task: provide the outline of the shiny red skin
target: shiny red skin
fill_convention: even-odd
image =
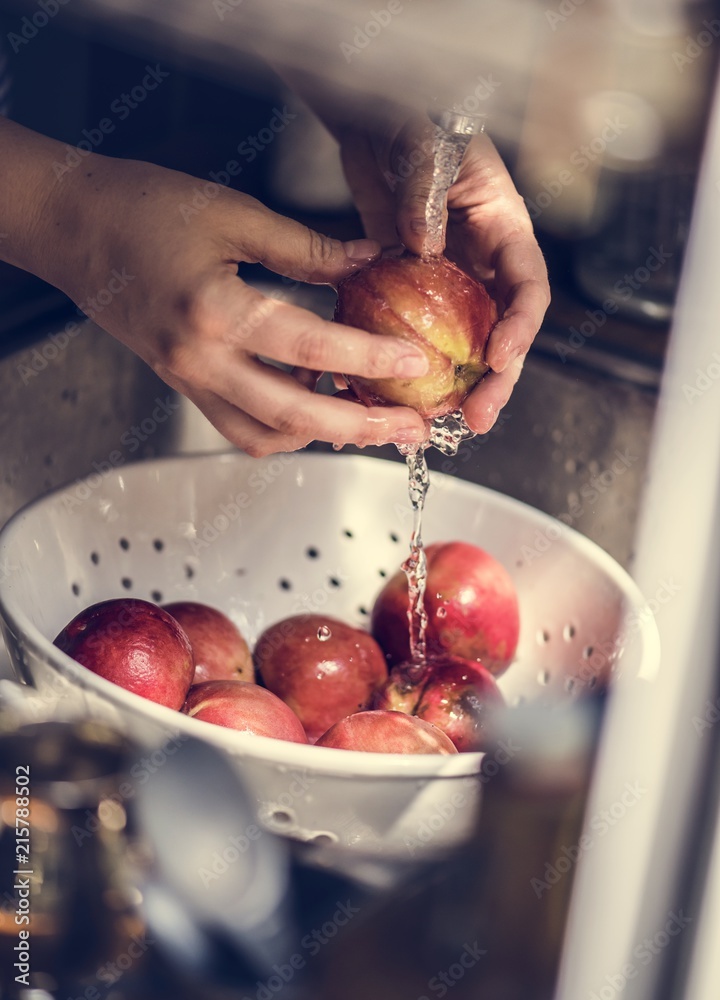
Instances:
[[[458,753],[452,741],[438,728],[425,721],[394,711],[373,710],[356,713],[339,721],[317,740],[316,746],[376,753],[419,754],[435,754],[446,755]]]
[[[78,662],[100,676],[149,700],[176,710],[181,708],[193,678],[194,666],[190,643],[182,628],[172,616],[155,604],[138,599],[122,598],[104,601],[86,608],[67,624],[54,640],[55,645]]]
[[[505,567],[479,547],[464,541],[429,544],[426,549],[428,576],[424,603],[428,618],[426,638],[428,658],[446,653],[481,662],[493,675],[498,676],[509,666],[516,652],[520,626],[518,598],[513,581]],[[371,633],[382,647],[391,666],[408,661],[410,657],[407,615],[408,603],[407,579],[401,569],[387,583],[375,601],[371,619]]]
[[[265,686],[289,705],[301,720],[311,742],[323,734],[337,721],[368,706],[374,692],[387,679],[387,666],[381,649],[368,633],[325,615],[303,614],[285,619],[269,627],[259,638],[254,651],[256,668]],[[322,641],[318,636],[329,628],[330,636]]]
[[[182,708],[183,713],[190,717],[242,732],[303,744],[309,743],[303,727],[295,714],[284,702],[269,691],[253,683],[236,680],[211,680],[192,687]]]
[[[247,643],[235,624],[220,610],[198,602],[182,601],[162,605],[163,609],[178,621],[188,637],[192,648],[195,667],[193,685],[211,680],[233,679],[254,682],[254,671],[251,652]]]
[[[407,379],[397,378],[367,379],[352,374],[345,377],[358,398],[367,405],[405,405],[414,408],[427,420],[457,410],[467,395],[488,370],[485,354],[488,338],[498,318],[496,304],[482,285],[444,257],[435,256],[421,257],[407,252],[401,256],[384,257],[354,272],[339,284],[335,321],[376,333],[404,339],[422,349],[428,359],[429,369],[425,375]]]
[[[414,712],[415,716],[438,727],[450,738],[459,752],[484,751],[491,749],[492,739],[488,733],[487,724],[495,710],[504,706],[504,700],[492,675],[480,663],[467,661],[457,657],[445,656],[432,662],[427,679]]]

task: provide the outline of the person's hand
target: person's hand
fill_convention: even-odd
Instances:
[[[449,191],[446,255],[472,276],[484,281],[500,305],[500,319],[490,337],[486,358],[492,370],[466,400],[462,409],[469,426],[478,433],[485,433],[493,426],[521,373],[525,356],[539,328],[550,299],[546,266],[523,201],[491,140],[485,134],[473,138],[464,156],[458,179]],[[432,179],[434,127],[428,118],[389,122],[385,132],[349,129],[337,130],[345,172],[368,236],[378,240],[385,248],[401,244],[415,252],[442,253],[443,243],[431,245],[425,222],[425,209]]]
[[[368,408],[348,400],[314,393],[317,376],[324,371],[357,373],[369,377],[424,374],[428,360],[410,344],[326,321],[299,307],[267,297],[237,277],[237,262],[259,262],[280,274],[302,281],[333,284],[378,254],[380,247],[369,239],[342,244],[272,212],[249,196],[150,164],[87,155],[75,169],[55,177],[51,162],[64,163],[66,147],[7,122],[0,127],[16,169],[6,177],[6,201],[0,195],[0,220],[10,232],[5,258],[43,277],[68,294],[97,323],[140,355],[167,383],[189,397],[227,439],[253,456],[300,448],[312,440],[361,445],[422,441],[426,429],[416,411],[401,407]],[[300,369],[295,374],[264,359]]]

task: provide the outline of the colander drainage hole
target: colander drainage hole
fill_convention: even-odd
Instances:
[[[279,588],[285,591],[288,591],[292,589],[292,584],[287,578],[283,578],[278,581]]]
[[[582,653],[582,657],[587,660],[590,659],[594,651],[594,646],[588,645],[583,649]]]
[[[359,614],[363,616],[367,616],[368,615],[368,611],[366,607],[364,606],[359,606],[358,609]]]
[[[333,832],[319,832],[308,838],[308,842],[316,845],[335,844],[339,842],[339,838]]]
[[[119,544],[121,548],[125,551],[129,550],[130,546],[130,541],[126,538],[123,537],[119,539]]]
[[[571,622],[565,625],[563,632],[563,638],[566,642],[570,642],[576,635],[576,631],[575,627]]]
[[[191,579],[195,576],[195,571],[194,567],[189,564],[185,564],[185,574],[187,579]]]
[[[541,685],[545,686],[549,684],[551,676],[549,670],[544,670],[539,673],[538,677],[538,681]]]
[[[566,680],[565,686],[566,692],[570,693],[574,690],[575,686],[575,678],[571,677]]]
[[[164,541],[160,539],[155,539],[153,542],[154,549],[158,552],[162,552],[164,548]]]
[[[319,558],[320,554],[319,550],[314,547],[307,547],[305,555],[306,554],[307,558],[311,559],[315,559]]]
[[[341,582],[338,578],[334,577],[330,577],[329,582],[330,586],[334,588],[341,588]]]
[[[286,826],[292,823],[294,823],[296,818],[292,811],[285,809],[275,809],[270,815],[271,821],[277,825]]]
[[[398,534],[394,532],[391,532],[389,538],[390,536],[391,542],[392,541],[397,544],[401,540]]]
[[[121,583],[124,589],[129,590],[133,587],[133,582],[131,578],[127,577],[122,577]]]
[[[79,584],[75,583],[73,583],[71,587],[72,592],[75,596],[79,596],[81,591]]]
[[[100,558],[99,554],[97,552],[93,551],[90,555],[90,559],[93,564],[97,566],[99,564]]]
[[[151,593],[152,600],[156,603],[161,603],[163,599],[163,593],[158,590],[153,590]]]
[[[350,539],[354,538],[354,533],[349,529],[344,529],[343,533],[346,538]]]
[[[550,632],[546,629],[541,629],[536,634],[536,640],[539,645],[543,645],[549,643],[550,639]]]
[[[381,578],[386,578],[387,576],[387,571],[383,569],[379,569],[378,572]]]
[[[588,682],[588,686],[590,689],[594,689],[596,687],[597,683],[597,678],[596,676],[592,676],[589,680]]]

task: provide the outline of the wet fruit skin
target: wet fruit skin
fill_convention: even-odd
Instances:
[[[302,744],[308,742],[303,726],[293,711],[280,699],[267,690],[253,683],[236,680],[213,680],[192,686],[182,710],[187,716],[239,731]]]
[[[509,666],[516,652],[520,627],[518,599],[514,584],[507,570],[493,557],[480,548],[469,543],[455,541],[434,543],[426,547],[428,574],[424,604],[428,617],[426,637],[428,658],[447,653],[480,663],[497,677]],[[400,569],[386,584],[374,603],[371,619],[371,632],[383,649],[391,666],[408,661],[410,657],[407,615],[408,602],[407,579]]]
[[[427,662],[420,677],[414,665],[406,663],[393,668],[386,683],[373,699],[373,708],[404,711],[441,729],[451,740],[459,752],[482,751],[490,749],[492,741],[488,725],[494,711],[504,706],[504,699],[493,677],[481,664],[450,655],[443,654]]]
[[[484,287],[444,257],[422,257],[406,253],[399,257],[385,257],[355,272],[339,284],[335,320],[367,331],[406,339],[422,349],[428,359],[429,369],[425,375],[409,379],[394,378],[374,379],[346,376],[346,380],[358,398],[367,405],[388,404],[410,406],[428,420],[458,409],[469,392],[489,369],[485,359],[487,341],[498,317],[496,304]]]
[[[316,741],[316,745],[340,749],[379,753],[418,754],[455,754],[457,750],[449,738],[439,729],[425,721],[394,711],[372,710],[357,713],[340,720]]]
[[[265,686],[289,705],[302,721],[311,743],[342,718],[367,707],[375,691],[387,679],[387,666],[381,649],[368,633],[326,615],[304,614],[284,619],[265,630],[258,640],[254,652],[256,669]]]
[[[54,641],[55,646],[98,675],[154,702],[176,710],[181,708],[193,678],[194,666],[191,646],[182,628],[174,618],[155,604],[138,599],[122,598],[97,603],[83,610],[63,628]]]
[[[254,682],[254,674],[252,656],[248,644],[234,623],[220,610],[198,602],[182,601],[162,605],[163,609],[177,620],[187,635],[192,648],[195,666],[193,685],[210,680],[232,679]]]

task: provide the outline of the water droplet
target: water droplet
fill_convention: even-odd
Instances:
[[[331,629],[326,625],[321,625],[317,631],[317,636],[318,640],[322,642],[326,641],[330,639],[332,635]]]
[[[438,608],[436,613],[438,618],[445,618],[447,615],[447,609],[443,607],[439,607],[441,608]]]

